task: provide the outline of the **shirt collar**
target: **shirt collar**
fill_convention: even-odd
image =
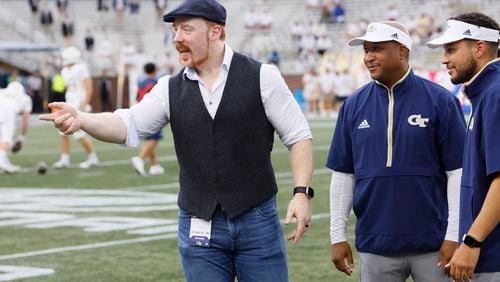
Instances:
[[[483,77],[489,72],[489,69],[491,69],[493,64],[497,62],[500,62],[500,58],[496,58],[487,63],[482,69],[467,82],[464,83],[464,85],[463,90],[466,94],[468,98],[474,97],[480,93],[480,88],[482,89],[482,87],[469,87],[472,86],[470,85],[475,86],[482,84],[480,82]]]
[[[392,91],[394,91],[396,87],[404,86],[407,82],[408,80],[407,78],[412,76],[413,74],[413,72],[411,67],[409,64],[407,72],[405,73],[401,79],[400,79],[391,87]],[[383,87],[389,91],[389,89],[387,86],[380,82],[376,80],[374,80],[378,85]]]
[[[234,51],[229,45],[225,43],[224,46],[224,55],[222,64],[222,68],[226,73],[230,71],[229,70],[234,53]],[[190,80],[198,81],[200,79],[196,71],[193,67],[185,67],[182,76],[184,80],[187,78]]]

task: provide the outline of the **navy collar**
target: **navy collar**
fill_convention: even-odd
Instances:
[[[392,88],[393,93],[397,92],[399,93],[401,89],[407,89],[413,80],[415,75],[414,75],[413,71],[410,66],[407,71],[401,79],[399,80],[391,87],[391,89],[382,83],[378,81],[374,80],[375,84],[379,87],[384,89],[389,92]],[[404,93],[404,90],[403,92],[400,93]]]
[[[496,69],[500,69],[500,58],[496,58],[487,64],[470,80],[464,84],[463,90],[467,97],[470,99],[474,98],[480,94],[484,88],[484,84],[483,80],[487,77],[489,73],[493,72]]]

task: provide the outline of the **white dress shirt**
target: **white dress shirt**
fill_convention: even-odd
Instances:
[[[262,64],[260,71],[260,83],[261,97],[267,118],[275,129],[284,145],[290,146],[298,141],[313,138],[309,126],[299,106],[284,81],[279,71],[275,66],[268,64]],[[120,109],[114,112],[124,122],[128,130],[125,146],[138,146],[139,140],[157,132],[168,123],[170,119],[169,96],[169,75],[159,78],[157,85],[137,104],[128,109]],[[205,106],[213,119],[216,115],[227,79],[234,51],[226,44],[224,57],[219,77],[211,90],[206,85],[197,74],[194,68],[186,67],[182,78],[197,81]]]

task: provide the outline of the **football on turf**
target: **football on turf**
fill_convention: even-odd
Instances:
[[[38,174],[42,175],[46,173],[48,169],[48,167],[46,163],[42,161],[40,161],[36,166],[36,170]]]
[[[20,151],[22,147],[22,141],[18,140],[14,143],[14,144],[11,149],[13,153],[16,153]]]

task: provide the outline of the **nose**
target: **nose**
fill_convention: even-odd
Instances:
[[[180,27],[179,29],[178,29],[175,31],[173,32],[175,32],[173,40],[175,41],[173,42],[181,42],[182,40],[182,35]]]
[[[450,62],[448,56],[447,57],[446,53],[443,53],[441,60],[441,63],[445,65],[446,65]]]
[[[369,51],[366,51],[364,56],[364,60],[365,64],[373,61],[374,59],[373,53]]]

